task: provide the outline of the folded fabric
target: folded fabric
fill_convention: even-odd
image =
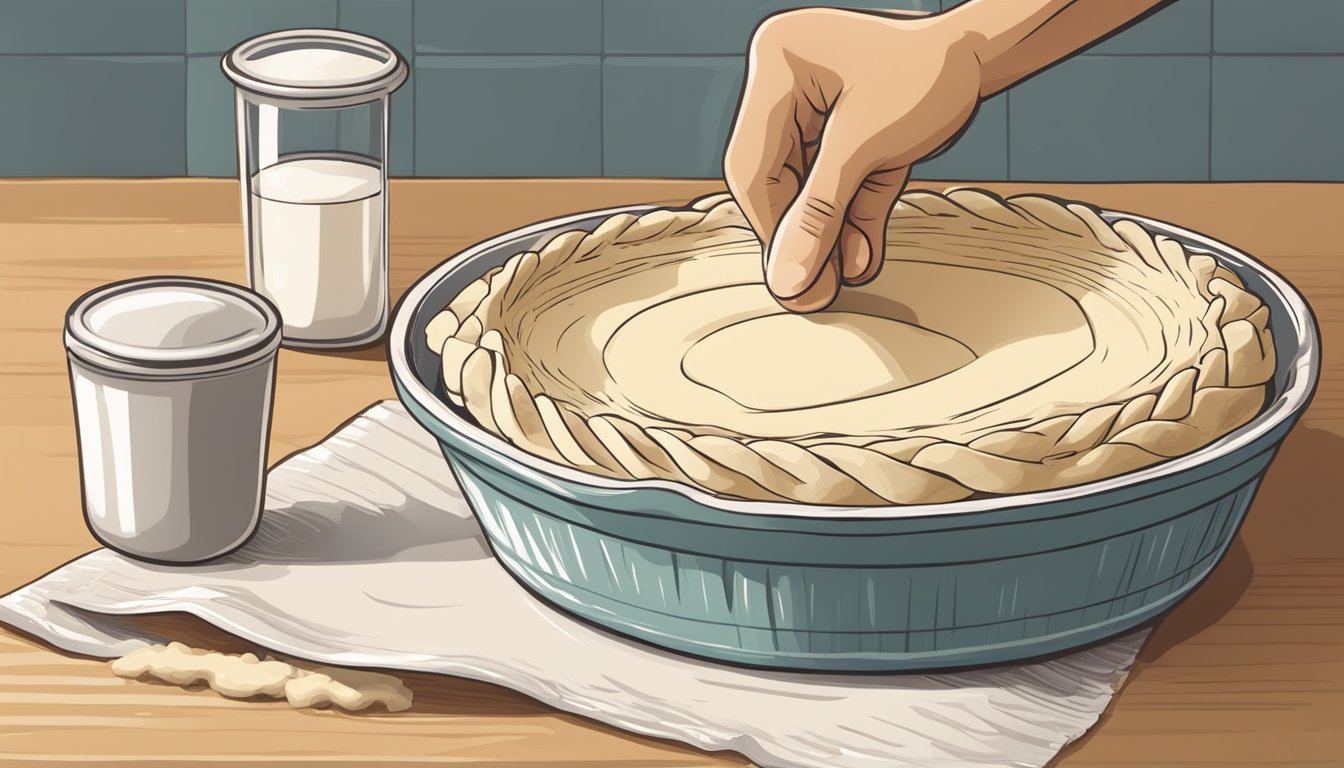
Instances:
[[[266,512],[259,532],[240,552],[205,565],[174,567],[142,563],[99,549],[0,599],[0,620],[71,652],[111,659],[164,638],[154,636],[128,615],[173,611],[190,613],[240,637],[291,656],[328,664],[426,671],[485,681],[511,688],[548,705],[632,732],[673,739],[707,750],[734,750],[766,768],[1042,766],[1096,722],[1127,674],[1148,633],[1144,630],[1080,652],[1031,664],[939,674],[849,676],[789,673],[735,668],[662,651],[594,628],[541,603],[497,565],[434,440],[394,401],[368,409],[322,443],[281,463],[269,474]]]

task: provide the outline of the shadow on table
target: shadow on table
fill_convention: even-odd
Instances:
[[[1245,525],[1226,556],[1208,580],[1160,623],[1139,659],[1141,663],[1155,662],[1176,646],[1205,630],[1234,607],[1255,576],[1254,558],[1244,541],[1250,540],[1262,562],[1285,553],[1293,557],[1312,557],[1311,550],[1322,545],[1322,537],[1315,534],[1336,528],[1344,517],[1338,514],[1334,483],[1327,480],[1339,471],[1344,454],[1344,438],[1320,429],[1300,428],[1294,431],[1279,452],[1251,507]],[[1319,555],[1327,557],[1336,546],[1329,544]]]
[[[357,347],[346,349],[334,349],[330,350],[318,349],[304,349],[291,351],[307,355],[362,361],[387,361],[386,336],[376,341]]]
[[[1204,584],[1157,625],[1128,679],[1127,685],[1142,677],[1144,666],[1159,662],[1172,649],[1205,631],[1233,609],[1254,580],[1256,555],[1263,562],[1338,556],[1336,536],[1324,536],[1320,533],[1339,529],[1344,522],[1331,478],[1338,473],[1344,454],[1344,438],[1324,430],[1300,427],[1291,434],[1276,457],[1250,509],[1246,522],[1224,558]],[[1113,715],[1114,705],[1085,736],[1062,751],[1051,765],[1064,768],[1073,754],[1082,751]],[[1271,637],[1265,641],[1272,644],[1280,640]],[[1254,552],[1244,541],[1250,539]]]
[[[1234,607],[1254,579],[1254,565],[1242,536],[1238,535],[1230,545],[1229,550],[1215,570],[1200,587],[1159,623],[1139,656],[1138,664],[1156,662],[1169,651],[1213,625]]]

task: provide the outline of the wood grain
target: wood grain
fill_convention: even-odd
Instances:
[[[1131,766],[1338,766],[1344,763],[1344,528],[1335,478],[1344,464],[1344,365],[1328,351],[1344,334],[1344,262],[1336,232],[1344,185],[1304,184],[990,185],[1001,193],[1040,191],[1169,220],[1229,242],[1269,263],[1304,291],[1317,312],[1327,352],[1320,389],[1306,417],[1281,450],[1235,546],[1210,580],[1160,625],[1129,682],[1100,726],[1056,761],[1067,768]],[[417,706],[397,716],[290,710],[285,704],[231,701],[203,692],[117,680],[102,661],[66,657],[18,634],[0,631],[0,762],[43,765],[379,765],[442,762],[468,766],[744,766],[742,758],[624,734],[544,707],[490,685],[426,675],[410,675]],[[73,422],[61,336],[64,311],[78,295],[113,279],[182,273],[242,283],[244,267],[237,184],[218,180],[0,180],[0,460],[9,497],[0,511],[0,591],[8,591],[95,546],[81,520]],[[471,243],[522,224],[565,213],[640,202],[677,202],[721,187],[711,182],[616,180],[399,180],[392,183],[391,261],[394,296],[434,265]],[[318,440],[356,411],[393,393],[380,347],[345,354],[281,353],[270,457],[273,462]],[[186,616],[148,618],[160,632],[223,650],[243,650],[243,643]]]

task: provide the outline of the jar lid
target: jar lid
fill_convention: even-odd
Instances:
[[[236,86],[250,92],[284,101],[292,100],[303,101],[308,106],[348,106],[380,98],[397,89],[407,79],[408,69],[405,59],[389,45],[372,37],[332,29],[296,29],[268,33],[242,42],[226,53],[221,61],[222,70]]]
[[[67,314],[65,340],[68,352],[86,362],[113,371],[153,376],[194,375],[241,367],[274,353],[281,341],[281,320],[275,307],[258,294],[238,286],[213,280],[170,277],[122,281],[91,291],[76,301]]]

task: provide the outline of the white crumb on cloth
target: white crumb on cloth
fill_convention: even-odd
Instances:
[[[349,711],[360,711],[381,703],[389,712],[402,712],[412,707],[413,693],[399,678],[383,673],[321,666],[310,670],[271,658],[261,659],[250,653],[235,655],[196,649],[178,642],[165,645],[153,645],[135,650],[111,662],[112,672],[122,678],[142,680],[149,678],[184,687],[203,682],[216,692],[230,698],[248,698],[259,696],[285,700],[296,709],[333,705]]]

